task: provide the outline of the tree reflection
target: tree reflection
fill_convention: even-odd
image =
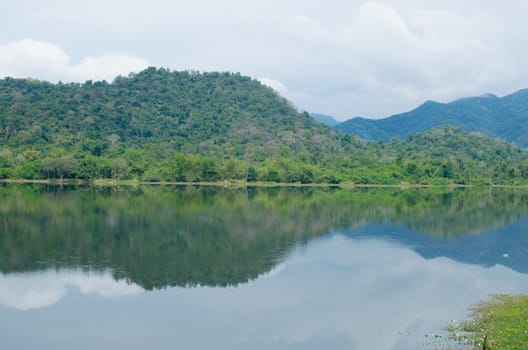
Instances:
[[[112,269],[115,278],[132,281],[147,289],[175,286],[228,286],[247,282],[270,270],[284,259],[293,246],[337,230],[347,230],[366,223],[405,224],[410,230],[423,232],[443,240],[451,240],[469,233],[475,234],[514,222],[526,214],[528,194],[518,190],[418,189],[414,190],[382,189],[343,190],[315,188],[293,189],[228,189],[205,187],[76,188],[61,188],[36,186],[2,186],[0,190],[0,268],[3,273],[68,268],[82,268],[88,270]]]

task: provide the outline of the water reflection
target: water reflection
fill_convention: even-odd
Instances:
[[[337,230],[346,230],[351,236],[364,234],[394,239],[415,248],[426,256],[447,256],[458,261],[471,261],[489,266],[502,262],[519,271],[527,272],[528,238],[523,228],[528,210],[528,193],[510,190],[484,191],[474,190],[361,190],[347,191],[316,189],[290,190],[267,189],[235,190],[204,188],[155,188],[94,190],[89,188],[66,191],[54,188],[7,186],[0,189],[0,271],[5,273],[39,271],[53,269],[111,270],[114,277],[138,284],[147,290],[172,286],[227,286],[245,283],[273,269],[294,246]],[[509,244],[516,252],[510,252],[501,244]],[[501,254],[510,254],[510,259],[504,261]],[[494,230],[498,233],[493,235],[483,234]],[[477,255],[487,259],[469,259]]]
[[[93,273],[78,271],[48,271],[37,273],[0,275],[0,305],[24,311],[34,309],[50,306],[58,302],[66,295],[68,288],[74,288],[83,294],[90,294],[105,298],[115,298],[143,293],[143,289],[136,285],[126,283],[125,281],[116,281],[109,272],[97,273]]]
[[[437,190],[358,190],[348,191],[317,189],[289,190],[266,189],[238,190],[191,188],[90,189],[59,190],[55,188],[0,186],[0,349],[91,349],[95,348],[160,349],[189,348],[272,349],[421,349],[432,340],[424,335],[441,330],[449,320],[462,318],[468,306],[492,293],[527,293],[528,280],[528,194],[521,191]]]
[[[95,347],[108,347],[109,341],[119,348],[139,349],[152,346],[153,335],[157,349],[171,349],[175,347],[248,349],[320,349],[322,345],[337,349],[423,349],[431,330],[441,330],[448,320],[463,317],[467,306],[491,293],[508,292],[526,292],[528,276],[499,265],[490,268],[460,263],[447,258],[426,259],[400,243],[374,238],[350,238],[339,234],[311,241],[307,246],[295,248],[285,260],[273,270],[250,283],[230,288],[173,288],[141,294],[137,286],[114,281],[109,274],[91,276],[81,272],[35,274],[2,279],[2,288],[24,297],[58,289],[62,292],[68,286],[77,286],[61,296],[64,300],[55,300],[57,307],[41,309],[38,318],[30,313],[12,314],[0,332],[0,344],[14,345],[18,339],[11,337],[19,327],[33,336],[46,348],[65,348],[91,349]],[[61,327],[61,347],[48,333],[54,334],[51,327]],[[107,317],[113,322],[110,328],[99,326],[97,321]],[[81,315],[73,325],[66,307],[71,308],[71,312]],[[92,333],[98,335],[78,344],[78,337]],[[38,322],[43,316],[52,326]],[[83,303],[78,302],[80,293],[84,294]],[[96,295],[97,299],[86,299],[86,295]],[[120,302],[107,298],[121,296]],[[0,313],[0,319],[5,319],[6,313]]]
[[[299,251],[291,256],[274,282],[257,281],[256,287],[252,288],[249,301],[242,295],[237,295],[236,300],[246,301],[241,310],[248,309],[253,310],[244,320],[253,326],[243,331],[239,338],[253,341],[265,348],[290,348],[294,345],[303,348],[315,349],[326,340],[333,339],[338,348],[375,349],[417,349],[426,340],[424,335],[432,330],[440,330],[452,317],[462,317],[467,305],[483,298],[490,292],[516,292],[525,291],[528,277],[500,266],[490,268],[461,264],[446,258],[426,260],[408,248],[395,243],[376,239],[348,239],[338,235],[311,243],[304,251]],[[251,300],[265,300],[256,305]]]
[[[410,248],[425,258],[430,259],[440,257],[446,257],[461,262],[489,267],[499,264],[523,273],[528,274],[528,214],[511,223],[481,231],[478,235],[472,234],[460,235],[447,239],[431,236],[424,232],[415,231],[404,225],[394,225],[386,223],[369,223],[345,231],[348,237],[360,238],[377,237],[387,240],[397,242]]]

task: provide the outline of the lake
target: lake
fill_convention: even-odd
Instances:
[[[37,185],[2,185],[0,189],[0,349],[254,349],[438,349],[448,343],[443,330],[448,323],[467,317],[468,307],[494,293],[528,293],[528,191],[516,189],[368,189],[274,188],[226,189],[209,187],[65,188]]]

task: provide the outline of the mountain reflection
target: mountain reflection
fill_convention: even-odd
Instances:
[[[143,187],[136,189],[101,189],[87,188],[61,189],[52,187],[7,185],[0,188],[0,271],[6,274],[57,269],[111,270],[115,280],[123,279],[149,289],[171,286],[226,286],[244,283],[270,271],[286,258],[292,247],[335,231],[346,231],[350,237],[385,235],[394,231],[394,227],[403,227],[406,233],[394,234],[390,237],[414,249],[425,257],[440,255],[423,249],[430,242],[441,242],[446,249],[440,254],[462,262],[467,254],[454,254],[471,242],[477,242],[479,259],[468,261],[485,266],[514,261],[513,268],[526,274],[528,236],[521,231],[528,209],[528,193],[517,190],[422,189],[416,190],[380,189],[342,190],[309,188],[305,189],[242,189],[238,190],[195,187]],[[515,239],[513,245],[521,248],[516,251],[515,259],[507,260],[502,254],[508,247],[489,248],[505,234]]]

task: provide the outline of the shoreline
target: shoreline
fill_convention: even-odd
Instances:
[[[396,188],[400,189],[421,188],[504,188],[521,189],[528,188],[528,185],[505,185],[497,184],[489,185],[467,184],[450,184],[442,185],[420,184],[403,183],[395,184],[361,184],[350,182],[342,182],[337,184],[327,183],[302,183],[250,182],[239,180],[228,181],[230,180],[211,182],[182,182],[160,181],[142,181],[134,179],[130,180],[100,179],[95,179],[90,181],[75,179],[67,179],[63,180],[51,179],[0,179],[0,184],[38,184],[60,186],[87,186],[106,187],[125,186],[129,187],[146,186],[198,186],[207,187],[240,188],[254,187],[265,188],[334,188],[343,189],[366,188]]]

